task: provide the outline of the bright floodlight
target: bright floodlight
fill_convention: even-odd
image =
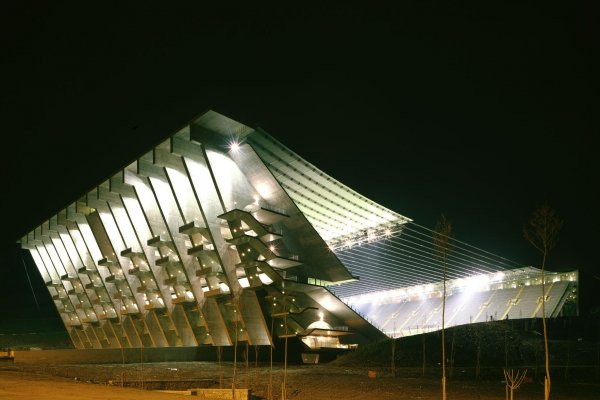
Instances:
[[[239,150],[240,146],[238,142],[234,141],[232,141],[229,145],[230,150],[234,152],[237,152]]]

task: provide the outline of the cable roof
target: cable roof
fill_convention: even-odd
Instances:
[[[413,222],[403,225],[402,230],[390,236],[370,242],[352,243],[335,251],[336,254],[352,274],[359,277],[358,281],[329,287],[340,297],[347,297],[362,294],[382,291],[423,284],[438,283],[444,279],[443,265],[435,255],[432,236],[433,231]],[[449,243],[451,250],[448,257],[446,275],[447,279],[467,278],[471,276],[509,270],[522,267],[520,264],[450,237]]]

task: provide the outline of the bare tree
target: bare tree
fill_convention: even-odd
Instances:
[[[446,400],[446,368],[445,345],[445,311],[446,293],[447,265],[448,257],[451,251],[451,243],[449,242],[452,234],[452,226],[445,214],[442,214],[440,219],[436,225],[433,232],[433,247],[435,255],[442,265],[443,269],[443,286],[442,309],[442,400]]]
[[[547,330],[545,316],[545,304],[546,300],[545,291],[545,266],[549,252],[555,247],[558,238],[558,234],[564,222],[558,216],[555,210],[547,204],[539,206],[535,208],[531,217],[523,227],[523,236],[530,244],[542,254],[541,272],[542,306],[542,318],[544,342],[545,362],[546,374],[544,383],[545,391],[545,400],[549,399],[551,387]]]
[[[526,377],[527,372],[526,368],[524,371],[510,369],[504,369],[504,373],[506,386],[505,390],[506,392],[506,400],[513,400],[514,398],[513,393],[514,395],[514,390],[518,389],[521,385]],[[510,392],[510,397],[508,396]]]

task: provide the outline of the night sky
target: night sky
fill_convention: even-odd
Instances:
[[[421,225],[433,227],[443,211],[451,218],[456,238],[526,265],[539,264],[540,257],[522,238],[522,226],[536,205],[548,201],[565,221],[557,246],[550,256],[549,269],[579,269],[600,276],[597,258],[599,211],[596,135],[600,132],[598,8],[571,1],[560,6],[477,2],[461,5],[419,1],[396,8],[354,8],[346,5],[311,8],[299,4],[284,7],[158,8],[120,4],[100,9],[79,4],[61,5],[31,1],[4,1],[0,12],[2,152],[2,257],[0,261],[0,308],[9,315],[42,315],[53,306],[39,276],[30,276],[43,311],[37,312],[15,240],[207,109],[213,109],[249,125],[259,126],[330,175],[377,202],[411,218]]]

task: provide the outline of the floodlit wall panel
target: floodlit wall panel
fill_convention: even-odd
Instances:
[[[399,216],[334,182],[262,133],[209,110],[191,124],[165,140],[40,225],[21,240],[23,248],[29,250],[76,348],[120,348],[196,346],[200,345],[229,346],[241,341],[249,345],[273,345],[268,322],[283,300],[299,317],[290,318],[285,329],[298,335],[315,319],[313,314],[298,315],[308,307],[315,309],[315,300],[306,294],[308,279],[338,282],[353,279],[352,275],[328,248],[324,238],[400,220]],[[320,293],[322,312],[329,321],[343,322],[347,316],[361,318],[324,288]],[[234,140],[247,141],[232,146]],[[285,286],[290,279],[297,284]]]

